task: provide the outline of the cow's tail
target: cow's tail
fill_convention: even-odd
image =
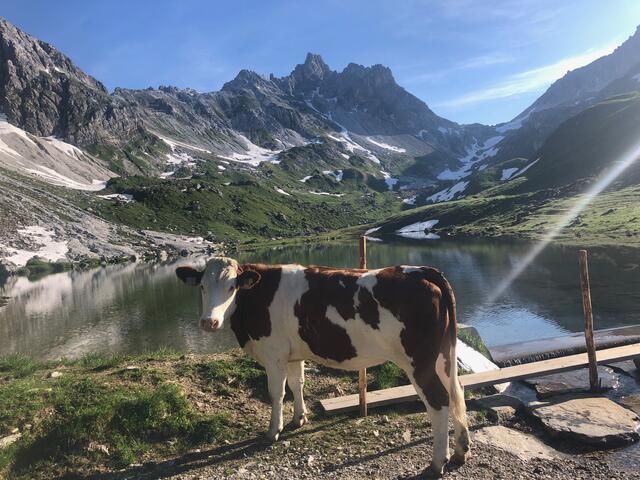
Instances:
[[[450,400],[449,405],[454,424],[456,445],[455,450],[455,459],[460,462],[465,462],[471,443],[468,428],[464,391],[458,377],[457,358],[456,348],[457,340],[456,299],[451,285],[442,273],[434,269],[430,269],[429,280],[437,285],[441,291],[441,305],[443,321],[445,328],[444,334],[442,339],[443,351],[448,351],[449,358],[450,374],[448,390]]]

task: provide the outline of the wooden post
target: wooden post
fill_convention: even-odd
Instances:
[[[580,250],[579,255],[581,285],[583,306],[585,321],[585,338],[589,363],[589,377],[591,390],[595,391],[599,389],[599,385],[596,358],[596,351],[593,330],[593,318],[588,267],[587,250]]]
[[[360,417],[367,417],[367,381],[366,368],[364,368],[359,370],[359,397]],[[360,260],[359,264],[359,268],[363,269],[367,269],[366,252],[366,236],[361,236],[359,240],[359,256]]]

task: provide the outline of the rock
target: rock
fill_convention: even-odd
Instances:
[[[0,449],[4,448],[16,442],[22,435],[20,432],[17,432],[7,436],[0,438]]]
[[[1,281],[7,278],[15,273],[16,267],[10,262],[4,259],[0,259],[0,281]]]
[[[606,365],[615,370],[621,371],[628,375],[636,378],[640,378],[640,370],[634,361],[630,360],[626,361],[608,365]]]
[[[523,401],[513,396],[504,394],[495,394],[468,400],[467,403],[470,409],[490,409],[495,408],[510,407],[516,410],[524,407]]]
[[[531,378],[525,380],[525,382],[533,386],[537,392],[538,398],[542,399],[557,395],[586,392],[590,390],[588,370],[583,369]],[[603,388],[608,389],[615,388],[618,382],[617,377],[609,367],[598,366],[598,374]]]
[[[517,430],[497,425],[482,428],[475,433],[473,440],[478,443],[490,446],[503,450],[512,454],[524,461],[529,461],[536,458],[550,460],[563,457],[565,455],[548,446],[536,437],[532,435],[521,432]]]
[[[619,402],[619,403],[626,408],[634,412],[638,415],[640,415],[640,394],[634,394],[623,397]]]
[[[613,448],[629,444],[640,439],[640,435],[636,431],[637,414],[604,397],[595,396],[572,396],[566,395],[552,398],[547,402],[530,405],[530,413],[541,421],[544,426],[551,434],[575,440],[583,443],[597,446],[601,448]]]
[[[62,372],[56,371],[54,371],[49,374],[49,378],[58,378],[62,376],[63,375]]]
[[[88,451],[93,452],[100,452],[108,456],[109,456],[109,450],[107,446],[103,444],[100,444],[96,442],[90,442],[87,448]]]
[[[519,399],[510,395],[500,394],[495,394],[475,399],[471,399],[467,401],[469,408],[475,410],[486,410],[489,414],[489,418],[493,421],[503,422],[515,416],[518,410],[521,410],[524,406],[523,402]]]
[[[640,370],[640,358],[634,358],[633,361],[636,367],[636,368]]]

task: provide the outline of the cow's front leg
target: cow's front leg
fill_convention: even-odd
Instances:
[[[272,402],[272,408],[270,426],[266,437],[273,442],[278,441],[279,435],[283,428],[283,401],[285,393],[286,369],[285,365],[278,363],[266,368],[268,379],[268,387]]]
[[[306,408],[303,397],[304,377],[304,361],[296,361],[287,363],[287,382],[293,394],[294,400],[294,414],[292,424],[293,428],[298,428],[307,423]]]

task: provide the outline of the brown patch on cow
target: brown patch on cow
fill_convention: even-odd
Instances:
[[[323,358],[340,362],[356,357],[356,351],[345,328],[331,322],[327,317],[326,313],[329,306],[333,306],[344,320],[355,319],[356,311],[354,304],[354,297],[358,287],[356,283],[363,270],[343,270],[320,267],[310,267],[305,270],[305,277],[309,284],[309,288],[294,305],[294,313],[298,319],[300,337],[306,342],[313,353]]]
[[[436,374],[436,359],[441,352],[447,360],[451,345],[451,340],[449,332],[450,286],[437,270],[429,268],[404,273],[402,267],[391,267],[381,270],[377,275],[377,282],[373,289],[374,296],[381,306],[391,311],[398,320],[405,325],[401,333],[401,342],[407,355],[412,359],[413,376],[417,384],[422,390],[431,406],[437,410],[449,404],[448,390]]]
[[[378,305],[370,291],[366,288],[361,286],[358,291],[358,303],[357,312],[365,323],[378,330],[380,321]]]
[[[249,289],[239,289],[236,294],[235,303],[236,307],[230,319],[231,328],[235,334],[240,346],[244,347],[250,339],[257,340],[263,337],[268,337],[271,333],[271,323],[269,308],[279,287],[282,274],[282,267],[278,265],[247,264],[239,266],[241,271],[255,271],[261,276],[260,280]]]

